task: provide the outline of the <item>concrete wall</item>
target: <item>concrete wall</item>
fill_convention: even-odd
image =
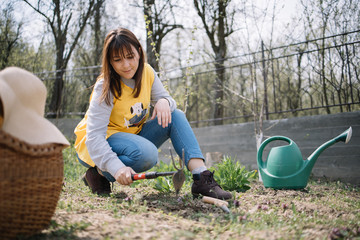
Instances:
[[[313,176],[318,177],[325,177],[332,180],[339,180],[356,184],[360,184],[360,111],[356,112],[327,115],[302,117],[296,118],[267,121],[264,122],[264,134],[266,138],[270,136],[281,135],[291,138],[299,147],[305,159],[318,147],[323,143],[337,136],[351,126],[353,130],[352,138],[348,144],[341,142],[337,143],[324,151],[317,160],[312,172]],[[194,132],[198,139],[201,148],[205,156],[210,156],[210,153],[218,152],[235,158],[250,169],[257,169],[257,162],[256,158],[257,154],[253,123],[244,123],[231,125],[207,127],[194,129]],[[67,119],[62,119],[58,120],[52,120],[65,135],[70,138],[74,137],[72,132],[79,120]],[[168,142],[162,146],[159,158],[167,163],[169,159],[169,149],[170,143]],[[270,148],[277,143],[267,145],[264,152],[263,157],[265,159]],[[213,157],[219,154],[212,154]]]
[[[82,119],[59,118],[61,119],[47,119],[50,121],[55,125],[56,125],[59,130],[71,141],[75,140],[75,137],[74,130],[77,125],[80,121]]]

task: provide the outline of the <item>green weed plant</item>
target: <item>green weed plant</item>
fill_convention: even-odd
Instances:
[[[160,191],[158,192],[168,193],[175,190],[174,189],[172,185],[171,179],[170,175],[169,177],[159,177],[155,179],[154,178],[153,185],[152,185],[154,189]],[[154,171],[161,172],[175,171],[175,168],[171,165],[165,163],[161,161],[154,167]]]
[[[151,187],[156,190],[162,193],[168,193],[175,192],[175,190],[173,186],[172,177],[173,176],[166,176],[164,177],[160,177],[153,179],[135,181],[131,186],[134,187],[140,187],[144,184]],[[149,172],[164,172],[177,171],[174,166],[170,163],[171,164],[168,164],[162,161],[159,161],[158,164],[148,171]],[[191,173],[185,169],[184,170],[186,179],[185,180],[183,188],[190,184]]]
[[[250,171],[246,170],[245,166],[243,166],[237,161],[229,156],[225,156],[221,162],[213,166],[210,170],[214,171],[214,177],[215,179],[223,189],[229,191],[244,192],[250,189],[250,180],[256,178],[257,174],[257,170]]]

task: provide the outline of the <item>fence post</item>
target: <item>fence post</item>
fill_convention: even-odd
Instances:
[[[262,61],[263,75],[264,81],[264,105],[266,120],[269,120],[268,104],[267,93],[267,75],[265,65],[264,45],[263,41],[261,41],[261,42],[261,43]]]

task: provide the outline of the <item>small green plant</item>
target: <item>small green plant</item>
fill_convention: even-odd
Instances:
[[[160,177],[153,180],[153,188],[159,191],[160,192],[168,193],[170,192],[174,192],[174,189],[172,181],[171,176],[167,177]],[[175,167],[171,164],[167,164],[161,161],[152,169],[154,171],[161,172],[176,171]],[[188,181],[190,178],[191,177],[189,172],[185,170],[186,181]]]
[[[171,176],[167,176],[165,177],[159,177],[154,179],[142,180],[137,181],[133,182],[131,186],[134,187],[149,186],[158,191],[164,193],[168,193],[173,192],[175,191],[173,185],[172,178]],[[148,171],[146,172],[153,172],[151,171],[161,172],[165,172],[176,171],[176,170],[172,164],[167,164],[161,161],[159,161],[159,163]],[[183,188],[190,183],[191,173],[185,169],[184,171],[185,173],[185,178],[186,176],[185,182]]]
[[[257,174],[257,170],[251,171],[247,171],[244,166],[243,166],[237,161],[228,156],[225,156],[222,162],[215,165],[210,170],[215,170],[214,177],[215,179],[223,189],[229,191],[244,192],[250,189],[250,179],[255,179]]]
[[[152,187],[160,192],[165,192],[163,193],[174,191],[174,189],[171,182],[170,177],[159,177],[155,179],[154,178]],[[154,171],[161,172],[175,171],[175,169],[171,164],[167,164],[161,161],[159,161],[159,162],[153,169]]]
[[[172,185],[171,180],[168,179],[170,178],[164,177],[160,177],[162,178],[157,178],[154,182],[153,188],[159,191],[160,192],[164,193],[168,193],[174,191],[174,187]]]

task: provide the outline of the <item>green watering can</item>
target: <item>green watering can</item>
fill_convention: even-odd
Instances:
[[[274,136],[267,139],[261,144],[257,154],[257,161],[259,170],[264,186],[276,189],[301,189],[306,187],[310,174],[315,163],[320,154],[327,148],[340,141],[348,143],[352,134],[352,129],[351,127],[339,135],[323,144],[318,148],[305,160],[302,159],[302,155],[298,147],[295,142],[288,138],[283,136]],[[262,159],[263,151],[266,145],[275,140],[285,141],[290,144],[277,147],[271,149],[265,162]]]

